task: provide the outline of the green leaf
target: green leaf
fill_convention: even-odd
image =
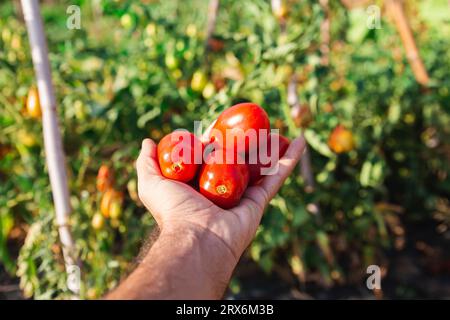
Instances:
[[[151,121],[152,120],[161,114],[161,109],[159,108],[155,108],[153,109],[139,117],[138,121],[137,122],[137,126],[140,128],[144,128],[147,122]]]
[[[384,165],[383,162],[379,161],[373,165],[372,170],[371,178],[373,183],[373,185],[377,185],[381,183],[382,182]]]
[[[294,211],[292,223],[294,227],[298,227],[303,225],[304,224],[309,220],[310,216],[306,209],[303,205],[300,205],[294,209]]]
[[[251,247],[250,250],[250,254],[253,260],[257,262],[260,260],[262,248],[260,243],[256,242],[254,242]]]
[[[316,134],[313,130],[309,129],[305,129],[304,134],[305,138],[309,145],[316,151],[322,155],[330,158],[335,156],[334,154],[329,148],[326,142],[323,141],[320,136]]]
[[[273,60],[280,59],[284,57],[295,50],[297,44],[293,43],[287,43],[287,44],[273,48],[270,49],[266,51],[263,55],[263,59],[268,60]]]
[[[267,273],[268,273],[272,270],[273,264],[274,262],[272,256],[269,254],[271,253],[266,253],[261,257],[260,262],[259,262],[263,270]]]

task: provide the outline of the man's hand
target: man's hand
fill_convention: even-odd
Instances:
[[[168,179],[162,176],[157,162],[156,145],[151,139],[145,139],[142,144],[142,149],[136,164],[138,176],[138,187],[140,199],[153,215],[162,231],[166,228],[184,228],[188,229],[195,226],[208,230],[219,238],[231,251],[234,256],[238,259],[253,237],[260,222],[264,209],[277,192],[300,158],[304,148],[304,141],[301,137],[292,141],[284,157],[279,162],[279,171],[274,175],[266,176],[260,185],[249,187],[243,197],[239,206],[228,210],[221,209],[190,186],[186,184]]]
[[[253,239],[265,208],[278,191],[299,160],[304,150],[305,144],[303,137],[292,141],[286,153],[279,161],[278,173],[264,177],[260,185],[248,187],[239,205],[229,210],[225,210],[217,206],[190,186],[186,184],[162,177],[157,160],[157,147],[151,139],[145,139],[142,144],[142,149],[136,163],[138,178],[138,189],[140,199],[155,218],[161,231],[158,239],[142,263],[144,266],[147,262],[159,270],[146,271],[161,275],[156,279],[163,280],[152,284],[159,289],[151,290],[148,295],[137,294],[130,283],[138,281],[140,276],[135,275],[146,272],[136,270],[109,298],[191,298],[195,297],[212,298],[220,298],[224,291],[234,268],[243,252]],[[184,273],[186,277],[176,276],[177,284],[166,274],[173,272],[162,268],[174,269]],[[169,261],[157,255],[166,255],[170,257]],[[212,276],[201,276],[202,272]],[[172,283],[165,286],[164,281]],[[155,265],[156,260],[160,261]]]

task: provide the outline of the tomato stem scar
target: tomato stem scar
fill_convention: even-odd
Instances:
[[[173,170],[176,172],[177,172],[181,171],[182,167],[180,163],[174,163],[172,166]]]
[[[216,187],[216,191],[220,194],[225,194],[227,192],[227,188],[226,186],[222,184],[223,185],[220,185]]]

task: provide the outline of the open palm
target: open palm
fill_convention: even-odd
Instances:
[[[256,186],[248,187],[239,205],[229,210],[221,209],[189,185],[165,178],[161,173],[157,160],[156,145],[151,139],[144,139],[141,151],[136,163],[138,178],[138,189],[140,199],[155,218],[160,228],[177,228],[178,230],[191,227],[202,228],[212,233],[231,250],[232,254],[238,259],[252,239],[260,222],[263,212],[270,200],[274,197],[285,180],[292,171],[302,155],[305,144],[303,137],[293,140],[284,156],[279,161],[279,168],[276,174],[265,177],[261,183]]]

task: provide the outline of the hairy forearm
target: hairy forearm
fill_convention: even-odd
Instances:
[[[219,299],[223,296],[237,261],[230,250],[217,236],[202,228],[195,226],[173,228],[169,230],[162,230],[160,235],[139,266],[117,289],[106,297],[110,299]]]

